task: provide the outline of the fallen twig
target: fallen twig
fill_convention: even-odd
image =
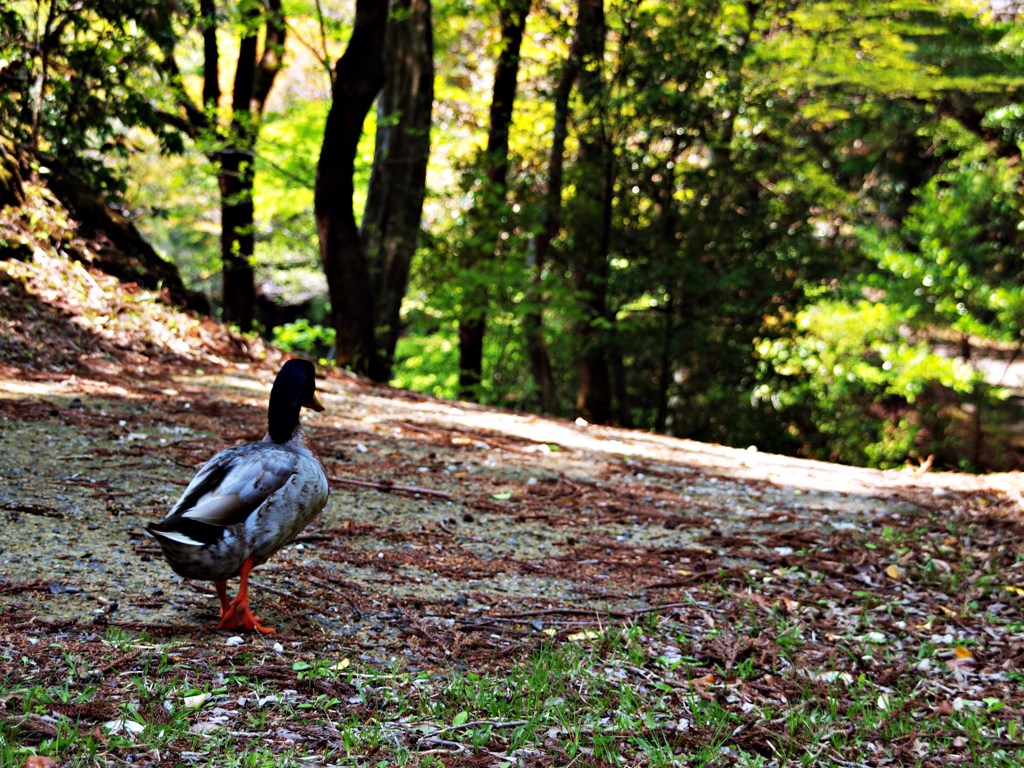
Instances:
[[[417,745],[425,744],[443,747],[445,749],[436,749],[426,750],[420,753],[421,755],[434,754],[440,752],[449,753],[453,751],[460,752],[470,751],[471,747],[467,745],[457,742],[443,740],[430,737],[422,737],[417,740]]]
[[[680,602],[662,604],[643,609],[629,610],[617,610],[585,609],[569,607],[555,607],[506,613],[494,616],[483,616],[477,621],[466,619],[459,621],[459,629],[463,631],[491,631],[502,634],[532,634],[528,631],[517,632],[499,625],[529,623],[530,618],[557,616],[577,616],[580,620],[555,620],[550,623],[563,630],[596,626],[601,627],[605,618],[623,621],[633,620],[648,615],[687,606],[689,604]]]
[[[371,488],[377,490],[392,492],[399,492],[426,495],[445,499],[454,500],[454,495],[443,491],[415,486],[408,486],[395,484],[388,482],[377,482],[335,477],[331,477],[330,482],[340,484]]]
[[[529,721],[525,720],[505,721],[475,720],[438,729],[417,739],[416,746],[437,746],[449,751],[467,752],[475,749],[470,745],[438,737],[444,734],[459,730],[479,727],[502,728],[512,728],[527,725]],[[487,751],[490,756],[500,759],[506,759],[506,755]],[[425,751],[419,754],[426,754],[429,752]]]
[[[50,587],[50,582],[42,581],[35,581],[31,582],[23,582],[10,584],[0,585],[0,594],[9,594],[18,592],[33,591],[49,591]]]
[[[440,735],[457,730],[486,726],[494,728],[512,728],[527,725],[529,721],[525,720],[503,721],[481,720],[475,720],[459,724],[454,724],[437,730],[432,733],[426,735],[421,739],[432,739]]]

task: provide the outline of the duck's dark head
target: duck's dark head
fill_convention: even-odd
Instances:
[[[271,392],[268,413],[268,432],[273,442],[284,443],[289,441],[299,424],[299,416],[302,406],[317,411],[323,411],[324,407],[316,397],[315,384],[315,367],[310,361],[299,359],[291,359],[283,365],[276,378]]]

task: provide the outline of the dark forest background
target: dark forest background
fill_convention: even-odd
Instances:
[[[448,2],[444,0],[258,0],[15,2],[0,7],[0,203],[20,210],[28,222],[41,189],[67,203],[83,229],[101,229],[110,242],[110,272],[165,288],[175,302],[378,381],[439,395],[840,462],[886,467],[909,463],[972,470],[1019,468],[1023,445],[1024,188],[1020,171],[1024,120],[1024,28],[1017,3],[941,0],[740,2],[623,0]],[[0,232],[0,258],[26,258],[25,244]]]

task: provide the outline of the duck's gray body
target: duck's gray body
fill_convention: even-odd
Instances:
[[[238,576],[244,561],[251,556],[254,565],[260,565],[295,538],[324,507],[329,493],[326,475],[320,462],[306,446],[300,429],[296,429],[288,441],[279,444],[267,437],[262,441],[229,448],[217,454],[198,472],[164,520],[147,528],[157,541],[173,570],[182,577],[205,580],[225,580]]]

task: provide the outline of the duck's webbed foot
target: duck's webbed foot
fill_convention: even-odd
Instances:
[[[249,606],[248,595],[248,578],[253,565],[252,558],[248,557],[243,563],[240,575],[240,586],[238,595],[229,602],[225,603],[226,595],[226,589],[223,582],[215,582],[222,606],[222,615],[217,629],[229,629],[253,631],[263,634],[275,633],[274,629],[263,625],[260,618],[254,615]]]

